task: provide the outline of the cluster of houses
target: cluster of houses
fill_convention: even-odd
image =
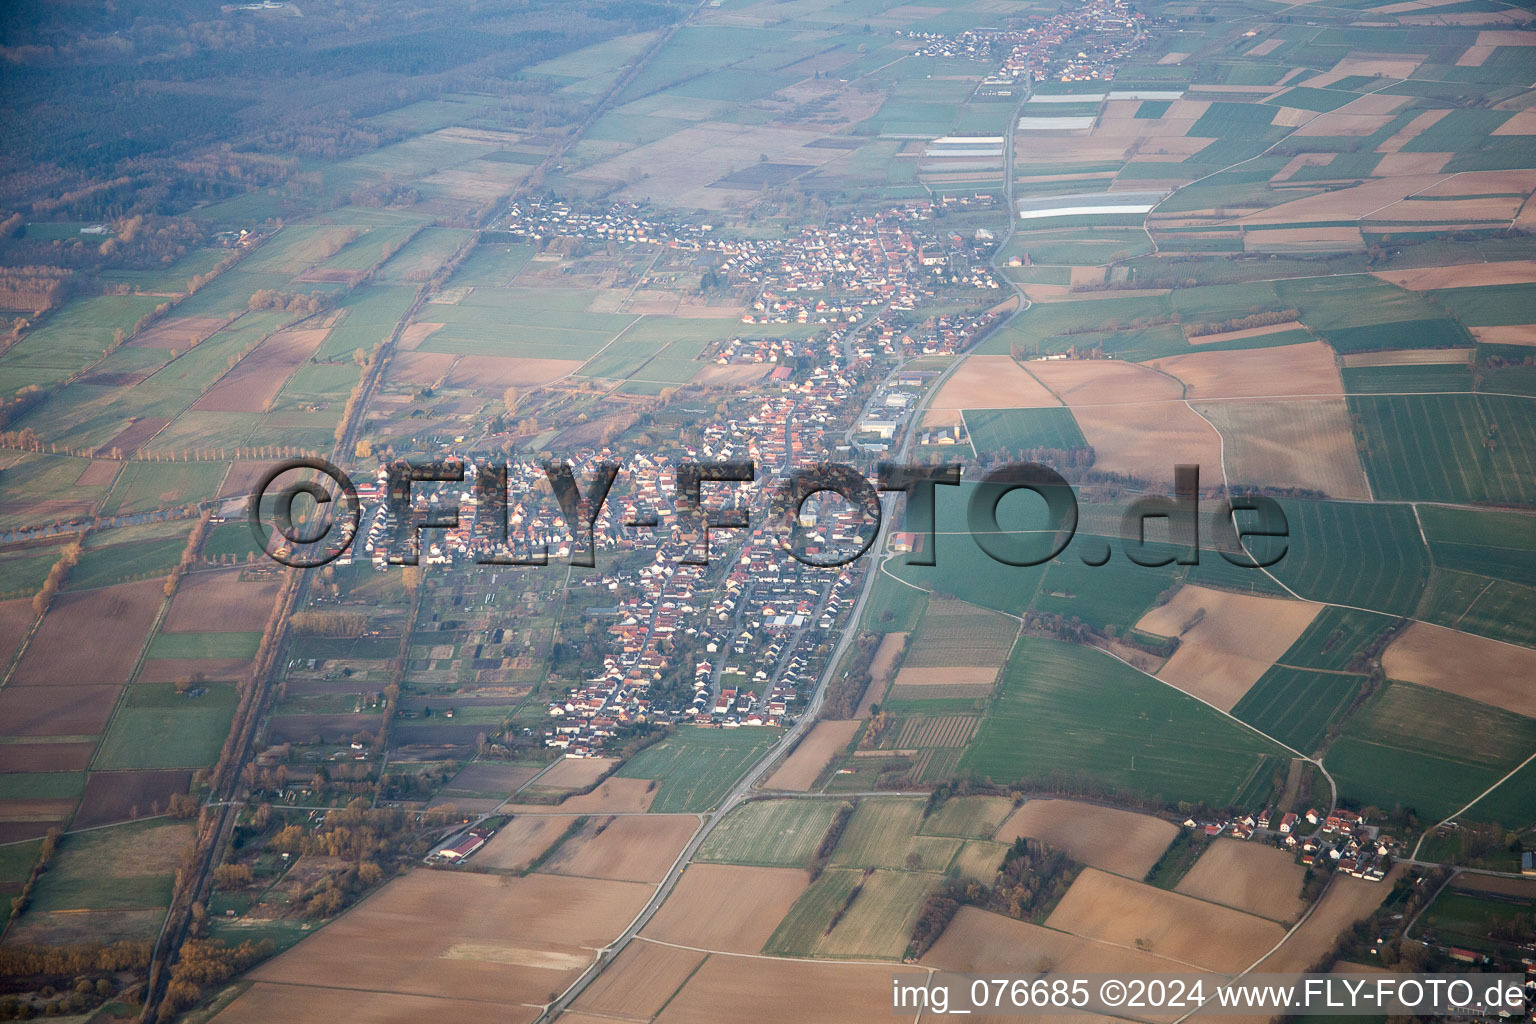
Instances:
[[[1371,825],[1358,813],[1342,809],[1326,813],[1311,808],[1303,814],[1288,811],[1280,814],[1267,807],[1256,814],[1241,814],[1229,820],[1204,821],[1188,818],[1183,823],[1186,828],[1199,830],[1209,837],[1229,836],[1238,839],[1273,838],[1286,848],[1299,852],[1302,863],[1309,866],[1322,861],[1331,862],[1336,870],[1370,881],[1382,881],[1389,867],[1396,841]]]
[[[981,97],[1009,98],[1018,95],[1029,83],[1051,80],[1063,82],[1112,81],[1124,59],[1145,42],[1148,19],[1125,0],[1088,0],[1084,3],[1062,6],[1055,14],[1030,19],[1010,28],[979,28],[954,35],[914,31],[899,33],[923,43],[916,55],[998,62],[998,69],[983,80],[976,94]]]
[[[996,240],[985,230],[968,236],[937,228],[936,210],[992,206],[993,196],[908,202],[851,222],[804,229],[798,237],[776,240],[724,238],[710,226],[649,219],[637,205],[620,203],[591,210],[540,200],[517,200],[501,227],[536,241],[570,237],[719,253],[724,277],[759,290],[748,319],[826,325],[813,339],[732,339],[703,355],[718,362],[771,364],[744,407],[716,420],[703,416],[674,451],[616,452],[603,445],[562,454],[582,482],[598,461],[619,461],[624,468],[592,529],[597,552],[652,550],[651,559],[603,559],[579,584],[613,593],[614,605],[586,613],[601,625],[602,669],[550,702],[544,742],[570,756],[600,756],[631,722],[690,721],[725,726],[780,725],[797,711],[823,669],[823,642],[854,602],[859,570],[816,569],[794,561],[781,547],[780,531],[767,527],[777,474],[843,453],[863,399],[898,354],[958,351],[996,316],[945,313],[911,328],[909,315],[945,287],[997,288],[984,259]],[[420,563],[439,566],[479,556],[493,546],[506,557],[563,559],[574,543],[536,460],[514,459],[508,468],[509,492],[504,504],[475,492],[476,456],[465,454],[465,482],[413,486],[416,511],[458,526],[421,533]],[[709,566],[688,565],[683,556],[698,552],[700,538],[685,534],[673,507],[674,468],[684,460],[747,460],[757,463],[757,483],[737,489],[751,526],[712,534]],[[368,514],[359,552],[382,568],[409,537],[384,507],[383,474],[357,488]],[[808,505],[798,524],[807,556],[858,546],[863,518],[850,509],[820,513]],[[905,394],[873,412],[900,417]],[[641,531],[624,524],[652,516],[658,525]],[[731,494],[724,486],[711,490],[712,504]]]

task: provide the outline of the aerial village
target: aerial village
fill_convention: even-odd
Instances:
[[[1270,842],[1300,853],[1301,864],[1308,866],[1323,860],[1331,862],[1335,870],[1366,881],[1379,882],[1385,878],[1397,843],[1395,839],[1382,833],[1380,827],[1369,824],[1362,814],[1341,808],[1325,813],[1311,807],[1302,814],[1291,812],[1277,813],[1273,807],[1266,807],[1256,814],[1245,813],[1229,820],[1202,821],[1190,816],[1182,822],[1183,826],[1212,839],[1226,835],[1234,839]]]
[[[632,723],[686,721],[727,727],[782,725],[800,710],[823,666],[824,643],[854,599],[860,571],[809,567],[790,558],[768,521],[775,478],[807,462],[875,457],[889,448],[931,373],[887,373],[892,358],[957,352],[998,319],[998,284],[986,262],[997,239],[987,230],[943,230],[937,222],[947,211],[990,208],[992,197],[902,204],[846,223],[803,229],[796,239],[725,239],[708,224],[675,224],[647,219],[633,203],[585,213],[563,203],[515,203],[502,229],[540,243],[559,238],[656,244],[709,254],[729,287],[753,296],[742,319],[748,323],[817,325],[811,338],[735,337],[706,350],[700,358],[722,364],[770,364],[774,367],[738,414],[700,423],[698,438],[672,451],[620,451],[606,444],[558,454],[582,482],[600,462],[618,462],[624,468],[592,526],[598,569],[572,584],[614,594],[600,619],[609,649],[599,672],[548,703],[543,742],[570,757],[602,756],[619,730]],[[473,561],[491,551],[508,561],[564,560],[576,545],[545,481],[545,459],[516,453],[507,461],[510,497],[504,505],[477,495],[472,483],[484,457],[466,448],[439,453],[463,460],[464,483],[416,484],[411,495],[417,512],[457,526],[420,533],[419,564],[433,568]],[[740,491],[751,524],[747,530],[714,532],[708,566],[688,564],[685,557],[702,546],[673,512],[673,479],[679,462],[753,460],[759,482]],[[358,544],[348,558],[368,559],[381,572],[414,543],[414,523],[398,523],[384,504],[386,469],[358,486],[364,510]],[[858,545],[862,516],[850,509],[820,514],[808,503],[799,520],[810,554]],[[684,636],[695,653],[690,697],[652,698],[654,687],[680,668],[670,650]],[[921,317],[925,303],[979,293],[981,310]],[[731,490],[719,485],[706,501],[729,505]],[[601,556],[650,550],[650,561]]]
[[[923,43],[917,55],[999,62],[998,70],[985,78],[976,89],[978,98],[1012,99],[1032,82],[1107,82],[1113,80],[1123,59],[1144,41],[1149,20],[1124,0],[1092,0],[1080,6],[1065,7],[1053,16],[1016,28],[977,28],[954,35],[913,30],[904,34]]]

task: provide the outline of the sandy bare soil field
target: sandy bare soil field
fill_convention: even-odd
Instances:
[[[1422,133],[1447,114],[1448,110],[1431,110],[1417,116],[1410,121],[1400,130],[1377,146],[1377,153],[1398,153],[1408,141]]]
[[[658,1012],[701,963],[707,953],[640,940],[628,944],[623,951],[583,992],[573,1005],[579,1010],[634,1019],[648,1019]],[[569,1022],[572,1018],[567,1013],[560,1020]]]
[[[871,707],[884,699],[885,692],[893,677],[897,661],[906,647],[909,634],[904,632],[884,634],[870,665],[871,681],[860,702],[854,717],[862,720],[869,716]]]
[[[106,486],[112,483],[121,467],[121,463],[112,460],[105,459],[91,461],[76,479],[76,485],[82,487],[89,487]]]
[[[1492,30],[1479,32],[1476,41],[1476,45],[1483,46],[1519,46],[1523,47],[1536,46],[1536,32],[1515,30]]]
[[[789,1022],[847,1022],[895,1019],[891,1013],[892,974],[910,975],[914,981],[927,976],[925,971],[883,965],[812,963],[768,959],[746,961],[727,956],[711,956],[656,1019],[659,1024],[720,1024],[724,1007],[732,1024],[785,1024]]]
[[[34,799],[0,799],[0,822],[63,822],[75,808],[76,799],[72,797],[64,798]]]
[[[1273,946],[1285,932],[1280,924],[1089,868],[1085,868],[1046,921],[1046,925],[1080,935],[1147,951],[1217,971],[1230,972],[1246,968]]]
[[[1339,933],[1375,910],[1389,894],[1395,882],[1405,869],[1399,864],[1381,882],[1371,882],[1341,874],[1336,875],[1316,910],[1279,949],[1264,959],[1257,969],[1264,972],[1288,972],[1305,970],[1332,947]]]
[[[1339,110],[1308,117],[1298,129],[1295,135],[1321,137],[1365,137],[1373,134],[1392,122],[1391,114],[1365,114],[1347,113]]]
[[[524,870],[562,836],[572,820],[571,816],[547,814],[543,815],[519,815],[498,832],[475,857],[475,863],[482,868],[516,871]]]
[[[1213,429],[1182,402],[1182,385],[1176,380],[1147,367],[1116,360],[1031,361],[1028,368],[1069,404],[1086,440],[1096,451],[1095,468],[1124,474],[1159,483],[1171,481],[1175,463],[1194,463],[1206,467],[1220,466],[1220,438]]]
[[[1074,416],[1086,440],[1095,449],[1095,470],[1120,473],[1159,485],[1171,484],[1175,464],[1193,464],[1201,466],[1208,480],[1221,463],[1221,447],[1219,435],[1205,420],[1181,402],[1164,401],[1150,404],[1073,406]]]
[[[1536,324],[1526,324],[1486,327],[1474,327],[1469,329],[1475,339],[1486,344],[1496,344],[1536,346]]]
[[[444,376],[459,357],[451,353],[398,352],[388,360],[385,377],[391,382],[425,385],[433,384]]]
[[[1263,673],[1297,640],[1322,607],[1313,603],[1234,593],[1185,585],[1167,603],[1147,612],[1137,624],[1137,628],[1157,635],[1180,638],[1180,646],[1158,674],[1160,678],[1222,710],[1229,711]]]
[[[987,694],[995,684],[999,669],[995,667],[981,666],[946,666],[948,667],[903,668],[898,672],[891,693],[891,699],[902,699],[915,696],[916,689],[920,688],[929,697],[935,696],[937,690],[951,691],[953,697],[967,697]]]
[[[549,814],[643,812],[648,809],[657,792],[653,781],[641,779],[611,778],[604,781],[591,793],[570,796],[555,805],[527,804],[509,804],[506,809],[509,813]]]
[[[1265,397],[1273,394],[1334,396],[1343,394],[1343,387],[1332,349],[1321,342],[1314,341],[1301,344],[1242,351],[1201,352],[1152,360],[1147,364],[1176,377],[1186,385],[1186,398],[1193,399]]]
[[[206,679],[217,681],[234,681],[251,666],[251,660],[241,658],[219,659],[180,659],[152,658],[145,661],[136,679],[135,683],[175,682],[199,673]]]
[[[760,379],[771,372],[772,367],[766,364],[760,365],[745,364],[725,365],[711,364],[706,366],[695,377],[694,382],[701,385],[745,385]]]
[[[1378,278],[1411,290],[1470,287],[1486,285],[1536,283],[1536,261],[1508,261],[1496,263],[1474,263],[1451,266],[1394,271],[1374,272]]]
[[[1285,923],[1293,922],[1306,907],[1299,896],[1305,871],[1290,852],[1257,843],[1219,837],[1197,861],[1176,887],[1175,891]]]
[[[1296,321],[1287,322],[1243,330],[1201,335],[1189,339],[1192,345],[1199,345],[1222,341],[1239,340],[1296,330],[1304,330],[1303,325]]]
[[[1382,666],[1390,678],[1435,688],[1528,716],[1536,716],[1536,688],[1531,681],[1536,678],[1536,650],[1475,636],[1424,622],[1414,622],[1383,652]]]
[[[749,867],[698,863],[689,865],[669,896],[641,934],[656,940],[723,952],[758,953],[810,881],[808,872],[798,868]]]
[[[58,595],[14,672],[8,686],[67,684],[84,681],[96,683],[126,683],[163,599],[163,582],[159,579]],[[91,637],[91,643],[80,643],[80,637]]]
[[[211,1019],[219,1024],[266,1024],[278,1020],[299,1024],[321,1024],[325,1022],[346,1021],[350,1024],[400,1024],[405,1021],[436,1019],[443,1015],[460,1019],[474,1019],[486,1016],[487,1004],[482,1001],[441,996],[426,996],[387,991],[360,991],[353,988],[257,983]],[[504,1003],[495,1007],[496,1020],[505,1024],[527,1024],[538,1016],[538,1006],[509,1005]]]
[[[1370,214],[1434,184],[1437,179],[1433,176],[1401,176],[1391,178],[1371,180],[1355,186],[1286,202],[1240,218],[1244,224],[1280,224],[1300,222],[1354,219]]]
[[[232,461],[220,486],[218,497],[222,498],[234,496],[248,499],[256,484],[266,472],[270,471],[272,463],[263,461]]]
[[[402,332],[396,347],[398,351],[413,352],[427,337],[446,326],[444,323],[432,322],[414,322],[407,326]]]
[[[1343,356],[1344,367],[1359,367],[1444,364],[1472,364],[1475,350],[1470,348],[1460,349],[1438,349],[1381,350],[1372,352],[1353,353]]]
[[[970,907],[962,907],[942,936],[922,959],[921,963],[944,970],[968,973],[1006,972],[1027,977],[1038,972],[1067,973],[1078,971],[1100,973],[1151,974],[1189,972],[1189,966],[1145,951],[1120,947]]]
[[[806,791],[839,751],[847,745],[861,724],[858,720],[818,722],[787,759],[764,784],[764,788],[785,790]]]
[[[536,387],[568,375],[581,367],[581,361],[537,358],[518,358],[468,355],[460,358],[454,365],[447,383],[449,387],[475,389],[503,389],[507,387]]]
[[[172,317],[161,321],[150,328],[134,336],[128,343],[132,346],[173,350],[184,352],[211,335],[228,322],[222,318]]]
[[[180,582],[163,626],[165,632],[240,631],[261,631],[271,615],[280,585],[280,580],[240,581],[240,569],[189,573]]]
[[[929,408],[944,410],[1026,408],[1056,406],[1063,404],[1048,389],[1008,355],[973,355],[966,358],[930,401]]]
[[[317,329],[297,329],[278,332],[260,343],[255,349],[204,393],[201,399],[192,406],[193,410],[219,412],[261,412],[283,386],[296,368],[313,355],[329,332],[328,328]]]
[[[34,772],[84,771],[88,766],[95,749],[95,742],[49,742],[45,743],[0,743],[0,773]]]
[[[1464,872],[1456,878],[1455,885],[1458,889],[1521,897],[1536,901],[1536,878],[1512,878]]]
[[[417,870],[393,881],[308,939],[250,973],[253,980],[324,988],[342,978],[354,989],[476,1000],[501,1006],[540,1004],[570,983],[593,959],[596,951],[622,932],[652,893],[651,885],[537,874],[520,878]]]
[[[539,788],[575,790],[591,785],[618,762],[617,758],[567,758],[560,760],[538,777],[534,785]]]
[[[1244,234],[1244,249],[1249,252],[1272,252],[1345,251],[1365,248],[1364,239],[1358,226],[1316,226],[1300,228],[1267,228],[1263,230],[1247,230]]]
[[[721,122],[704,122],[689,126],[655,141],[627,150],[578,172],[575,176],[594,181],[626,183],[621,194],[634,196],[669,195],[675,203],[707,209],[724,209],[739,201],[740,191],[728,188],[711,188],[712,183],[757,160],[761,153],[773,153],[780,162],[810,166],[822,165],[843,155],[839,150],[808,146],[824,133],[789,127],[745,125]]]
[[[539,870],[549,873],[625,881],[660,882],[699,826],[699,819],[692,815],[633,815],[594,818],[575,836],[565,842]]]
[[[995,836],[997,841],[1009,843],[1022,836],[1038,839],[1064,851],[1074,859],[1101,869],[1137,879],[1144,877],[1178,833],[1178,827],[1162,819],[1119,809],[1059,799],[1031,799],[1017,810],[1002,824]]]
[[[1441,171],[1454,155],[1448,152],[1411,153],[1401,152],[1383,154],[1372,171],[1374,176],[1384,176],[1414,174],[1433,174]]]
[[[1325,153],[1302,153],[1290,159],[1270,180],[1276,183],[1288,181],[1304,167],[1327,166],[1333,159],[1335,154]]]
[[[1210,402],[1196,404],[1195,409],[1218,429],[1225,441],[1224,460],[1229,484],[1262,487],[1292,487],[1319,491],[1334,498],[1368,500],[1371,494],[1354,439],[1352,418],[1345,398],[1319,398],[1270,401]]]
[[[1392,204],[1363,218],[1361,223],[1372,224],[1379,222],[1410,222],[1426,224],[1447,224],[1493,222],[1503,222],[1503,227],[1517,215],[1524,201],[1524,196],[1482,196],[1462,199],[1407,199]]]

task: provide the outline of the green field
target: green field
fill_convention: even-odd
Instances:
[[[1081,782],[1111,790],[1221,806],[1233,802],[1261,768],[1266,755],[1284,753],[1258,735],[1226,719],[1199,702],[1102,653],[1055,640],[1028,636],[1021,639],[1004,673],[1001,690],[960,765],[963,773],[1001,783],[1019,780]]]
[[[222,462],[186,463],[130,462],[123,468],[106,500],[103,510],[109,514],[125,514],[199,502],[214,497],[228,469],[228,465]]]
[[[1536,823],[1536,760],[1525,765],[1476,804],[1464,815],[1465,819],[1477,821],[1493,821],[1512,829],[1524,829]]]
[[[135,323],[165,300],[151,296],[119,296],[99,295],[75,299],[42,320],[38,326],[0,355],[0,379],[5,379],[7,393],[29,384],[48,384],[62,380],[100,358],[111,343],[116,329],[130,334]]]
[[[1432,291],[1431,296],[1451,311],[1461,322],[1470,326],[1490,326],[1524,324],[1536,321],[1536,290],[1527,284],[1505,284]]]
[[[1418,618],[1466,632],[1512,643],[1536,647],[1536,588],[1524,586],[1468,573],[1436,569],[1415,614]]]
[[[616,773],[620,777],[658,780],[660,789],[649,810],[660,813],[695,812],[714,808],[748,767],[782,734],[779,730],[757,727],[718,729],[684,726],[678,728],[667,738],[642,750]]]
[[[205,693],[197,697],[177,695],[173,684],[139,684],[128,688],[91,765],[96,770],[128,770],[208,767],[214,763],[225,740],[238,698],[235,686],[227,684],[207,684]]]
[[[28,915],[62,911],[164,908],[169,902],[175,874],[185,845],[193,839],[191,825],[153,821],[73,834],[63,838],[48,870],[39,879]]]
[[[85,776],[83,772],[9,772],[0,775],[0,800],[33,799],[60,799],[76,797],[84,790]]]
[[[926,591],[917,589],[894,580],[882,573],[873,586],[866,604],[860,626],[865,629],[881,632],[909,632],[916,629],[923,615],[928,598]]]
[[[1536,747],[1536,721],[1440,691],[1392,681],[1348,721],[1341,737],[1326,754],[1325,765],[1340,785],[1340,796],[1387,809],[1399,806],[1414,808],[1422,820],[1437,821],[1450,815],[1525,759]]]
[[[831,864],[840,867],[919,868],[925,870],[944,870],[961,845],[960,840],[946,837],[920,835],[924,802],[920,799],[879,797],[861,799],[831,858]]]
[[[205,558],[219,559],[232,554],[243,562],[248,556],[262,553],[255,541],[248,523],[244,521],[233,521],[216,525],[210,528],[204,542],[202,552]]]
[[[1336,672],[1314,671],[1276,666],[1269,669],[1244,695],[1232,711],[1235,716],[1301,752],[1309,754],[1316,750],[1328,727],[1345,713],[1366,682],[1364,677]]]
[[[175,659],[203,659],[208,658],[229,659],[254,657],[261,640],[261,633],[257,631],[237,632],[206,632],[160,633],[151,641],[147,657]]]
[[[53,545],[34,548],[24,549],[0,558],[0,596],[9,598],[30,596],[38,591],[46,579],[52,567],[59,559],[61,549]]]
[[[1086,448],[1087,443],[1069,409],[1062,407],[1053,408],[966,410],[964,420],[973,445],[978,452],[989,458],[1011,453],[1018,454],[1043,450],[1062,451]]]
[[[754,800],[736,807],[710,834],[698,850],[697,861],[773,866],[796,866],[808,863],[835,816],[838,806],[836,801],[800,799],[796,800]]]
[[[952,877],[989,884],[994,881],[1009,848],[1007,844],[985,841],[967,841],[952,864],[949,872]]]
[[[1438,568],[1470,573],[1536,587],[1536,516],[1517,513],[1432,506],[1424,506],[1419,509],[1419,518],[1433,558]]]
[[[1182,570],[1175,565],[1160,567],[1140,566],[1123,555],[1120,541],[1079,533],[1065,553],[1047,565],[1045,576],[1029,606],[1032,610],[1074,618],[1098,627],[1132,625],[1156,602],[1158,595],[1178,582]],[[1114,553],[1109,562],[1099,566],[1089,566],[1082,561],[1081,553],[1095,546],[1109,544]],[[1202,555],[1202,565],[1208,565],[1212,572],[1220,571],[1212,563],[1222,561],[1214,551]]]
[[[1322,609],[1298,640],[1278,660],[1279,665],[1332,671],[1359,670],[1355,660],[1380,637],[1395,622],[1392,617],[1364,611],[1329,606]]]
[[[1471,367],[1464,363],[1366,367],[1346,367],[1341,372],[1346,392],[1350,394],[1452,393],[1472,391],[1474,382]]]
[[[763,950],[771,955],[899,959],[909,942],[912,926],[928,892],[940,884],[940,876],[922,873],[880,870],[866,874],[859,870],[829,869],[796,901]],[[834,927],[832,918],[846,906],[846,910]],[[862,886],[850,905],[848,901],[856,886]]]
[[[1284,499],[1280,500],[1289,524],[1289,553],[1269,571],[1304,599],[1355,606],[1397,616],[1411,614],[1428,579],[1429,561],[1410,506]]]
[[[1438,942],[1482,952],[1511,956],[1520,956],[1519,943],[1508,939],[1496,939],[1490,934],[1495,923],[1508,925],[1521,916],[1530,924],[1531,901],[1514,896],[1505,896],[1482,892],[1462,890],[1451,886],[1442,891],[1424,912],[1415,929],[1414,938],[1421,938],[1427,932],[1433,933]]]
[[[1350,407],[1363,424],[1365,442],[1363,461],[1378,499],[1536,505],[1536,419],[1530,399],[1481,394],[1473,395],[1350,396]]]
[[[30,841],[0,845],[0,885],[14,885],[19,887],[29,876],[40,852],[41,840]]]
[[[178,563],[186,547],[186,535],[192,527],[189,520],[181,525],[182,536],[95,547],[86,550],[71,572],[68,583],[69,589],[85,589],[167,574]]]
[[[990,838],[1014,808],[1013,800],[1003,797],[971,796],[949,798],[923,820],[920,826],[920,833],[928,835],[955,836],[967,838]]]

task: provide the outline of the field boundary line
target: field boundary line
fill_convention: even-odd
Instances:
[[[1532,752],[1527,758],[1465,805],[1431,828],[1437,828],[1452,822],[1459,816],[1468,811],[1500,786],[1536,759],[1536,752]],[[1430,829],[1426,829],[1417,842],[1409,859],[1416,861],[1424,839],[1428,836]]]

